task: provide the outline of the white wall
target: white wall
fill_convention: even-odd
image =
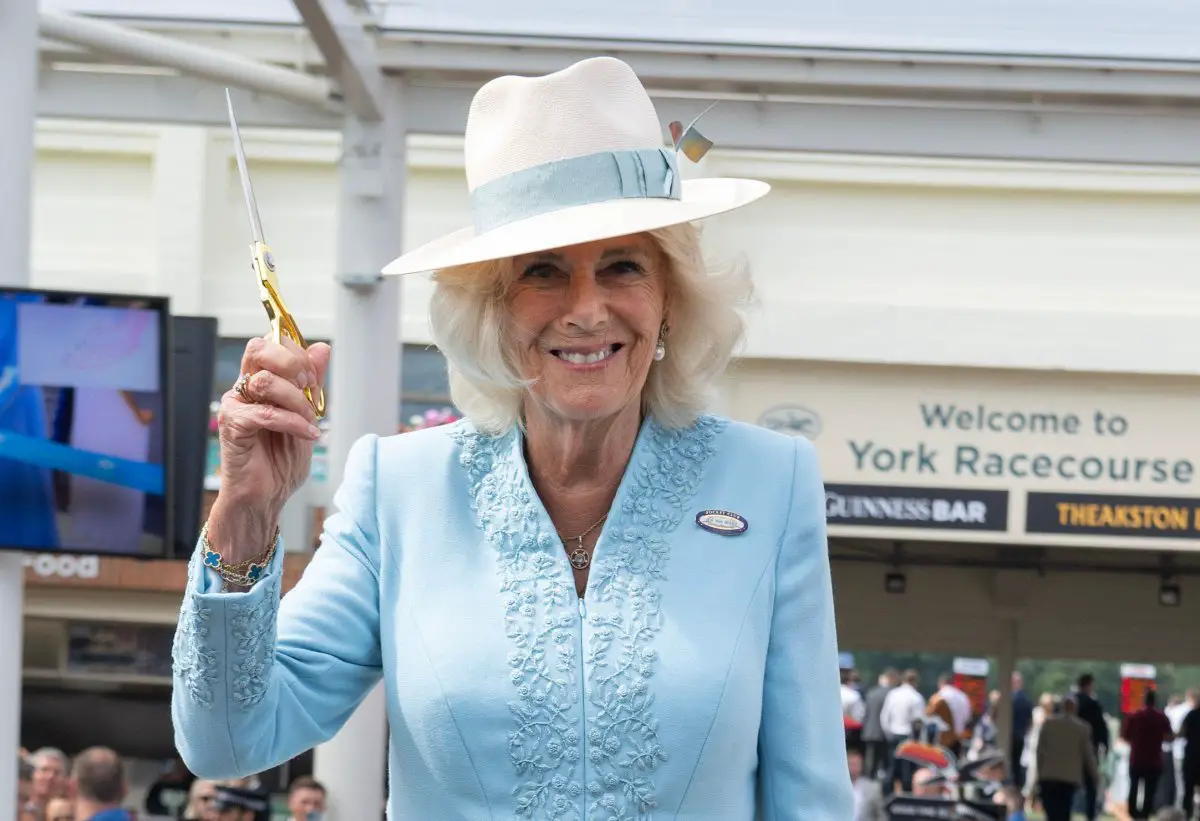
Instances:
[[[776,188],[765,201],[709,223],[705,233],[714,256],[748,260],[759,284],[761,306],[752,317],[748,356],[1090,370],[1196,372],[1194,329],[1200,314],[1200,281],[1190,275],[1200,250],[1200,172],[1176,169],[1061,166],[840,156],[791,156],[713,151],[702,173],[767,178]],[[33,278],[36,285],[172,294],[178,313],[215,313],[226,336],[262,333],[265,322],[246,262],[247,223],[227,133],[190,128],[48,121],[39,125]],[[307,336],[321,338],[331,334],[337,214],[336,134],[250,130],[244,135],[265,228],[281,263],[285,293]],[[410,247],[470,222],[456,139],[413,138],[407,207],[396,245]],[[418,276],[405,280],[402,333],[407,341],[428,341],[425,314],[429,282]]]

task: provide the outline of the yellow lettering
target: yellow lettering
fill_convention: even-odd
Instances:
[[[1055,505],[1058,511],[1059,526],[1066,526],[1068,523],[1068,516],[1073,506],[1071,503],[1060,502]],[[1197,508],[1196,513],[1197,529],[1200,529],[1200,508]]]
[[[1119,529],[1186,530],[1191,526],[1200,531],[1200,507],[1189,513],[1189,508],[1161,505],[1113,505],[1092,503],[1086,504],[1061,502],[1056,504],[1060,526]],[[1189,525],[1190,520],[1195,524]]]

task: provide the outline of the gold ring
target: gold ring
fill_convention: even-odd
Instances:
[[[234,390],[245,403],[254,404],[254,400],[250,397],[247,391],[247,384],[252,375],[251,373],[242,373],[233,386]]]

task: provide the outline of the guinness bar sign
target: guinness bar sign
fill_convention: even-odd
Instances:
[[[831,525],[1003,532],[1007,530],[1008,506],[1008,491],[980,490],[826,483],[825,488],[827,522]]]

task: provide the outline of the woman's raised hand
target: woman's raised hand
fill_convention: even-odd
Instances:
[[[241,378],[222,398],[218,415],[221,467],[221,487],[218,502],[224,508],[233,507],[271,521],[277,517],[289,497],[306,481],[310,470],[314,444],[319,437],[315,414],[303,390],[323,386],[330,357],[330,346],[316,342],[305,351],[286,337],[282,345],[262,337],[249,340],[241,360]]]

